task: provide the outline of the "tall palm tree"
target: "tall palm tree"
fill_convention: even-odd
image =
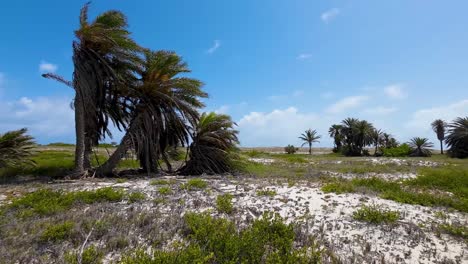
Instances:
[[[194,126],[199,117],[198,109],[204,106],[200,99],[208,96],[201,89],[203,83],[196,79],[178,76],[191,71],[186,64],[175,52],[161,51],[145,51],[144,70],[141,74],[141,79],[135,84],[131,97],[134,102],[135,109],[132,113],[130,124],[119,146],[106,163],[99,168],[98,172],[103,175],[110,174],[130,147],[135,148],[141,166],[145,172],[156,172],[158,168],[158,161],[161,157],[170,169],[170,164],[164,151],[169,147],[188,145],[190,134],[189,127]]]
[[[193,141],[190,145],[189,152],[189,159],[185,166],[179,172],[184,175],[216,174],[232,171],[232,151],[239,142],[237,137],[238,131],[233,128],[235,124],[228,115],[219,114],[213,113],[203,113],[198,122],[194,128],[193,137]]]
[[[459,117],[457,118],[448,125],[449,131],[448,129],[448,134],[445,140],[446,143],[449,148],[449,155],[453,157],[464,158],[468,157],[468,116],[463,118]]]
[[[75,169],[78,174],[84,174],[90,166],[89,157],[93,146],[97,145],[99,140],[107,135],[111,136],[108,126],[111,121],[120,128],[125,126],[128,119],[128,113],[129,101],[125,99],[125,94],[131,83],[135,81],[135,72],[140,71],[141,60],[138,53],[142,50],[131,38],[125,16],[121,12],[112,10],[99,14],[92,23],[88,21],[88,3],[81,9],[79,21],[80,26],[75,32],[76,39],[73,43],[73,60],[74,66],[73,81],[69,82],[58,76],[47,74],[43,76],[63,82],[75,90],[74,106],[75,114],[76,145],[75,156]]]
[[[343,128],[341,130],[343,134],[344,138],[344,143],[346,147],[345,155],[355,156],[359,156],[363,154],[363,150],[365,146],[372,144],[371,133],[373,129],[373,125],[365,120],[361,120],[353,118],[348,118],[342,121]]]
[[[334,140],[334,152],[338,152],[341,150],[343,135],[342,137],[341,131],[343,127],[342,125],[337,124],[333,124],[329,129],[329,134]]]
[[[431,123],[432,130],[436,133],[437,137],[440,142],[440,146],[441,154],[445,154],[443,152],[443,141],[445,137],[445,129],[447,125],[446,122],[440,119],[437,119]]]
[[[373,128],[370,133],[370,137],[374,146],[374,156],[377,156],[378,154],[378,150],[379,146],[383,144],[383,134],[382,130]]]
[[[319,140],[317,140],[321,138],[320,134],[319,136],[316,130],[307,129],[304,133],[300,134],[302,135],[298,138],[305,142],[301,145],[303,146],[306,144],[310,145],[309,146],[309,154],[312,154],[312,144],[315,142],[319,142]]]
[[[20,166],[26,164],[34,164],[34,162],[30,159],[32,155],[35,144],[32,137],[26,134],[28,129],[24,128],[23,129],[12,131],[7,132],[3,134],[0,134],[0,168],[5,167],[15,167]]]
[[[411,156],[424,157],[432,156],[431,155],[432,153],[430,149],[434,147],[433,143],[429,142],[430,141],[426,138],[415,137],[410,140],[409,145],[412,151],[412,152]]]

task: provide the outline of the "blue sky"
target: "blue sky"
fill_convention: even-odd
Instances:
[[[90,18],[108,9],[117,9],[126,13],[134,39],[147,48],[172,50],[183,56],[193,70],[191,75],[206,82],[205,90],[209,93],[206,110],[230,114],[239,125],[241,145],[246,146],[283,146],[287,144],[299,144],[298,135],[307,128],[317,129],[323,138],[318,146],[331,146],[331,141],[327,135],[328,126],[347,117],[356,117],[369,120],[403,142],[414,136],[426,136],[435,142],[435,136],[430,130],[429,123],[436,118],[450,119],[468,114],[468,21],[466,1],[406,0],[379,1],[367,0],[330,0],[326,1],[298,0],[259,0],[217,1],[213,0],[131,1],[114,1],[94,0],[90,9]],[[68,107],[74,95],[71,89],[42,78],[40,72],[53,71],[68,78],[72,75],[71,48],[73,30],[77,28],[79,11],[85,1],[6,1],[0,10],[0,110],[0,132],[27,126],[40,143],[61,141],[74,142],[73,113]],[[117,132],[114,141],[122,134]]]

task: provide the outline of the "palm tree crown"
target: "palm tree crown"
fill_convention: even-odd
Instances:
[[[33,153],[33,149],[35,146],[32,136],[26,135],[27,129],[23,128],[23,129],[12,131],[7,132],[3,134],[0,134],[0,168],[5,167],[13,167],[22,165],[27,164],[35,164],[30,158]]]
[[[312,144],[315,142],[319,142],[319,140],[321,137],[317,132],[316,130],[309,129],[302,133],[301,136],[298,138],[305,142],[301,145],[303,146],[306,144],[310,145],[309,146],[309,154],[313,153],[312,152]]]
[[[464,158],[468,157],[468,116],[463,118],[461,116],[448,125],[449,131],[448,129],[448,134],[445,141],[449,148],[449,155],[453,157]]]
[[[445,130],[447,125],[444,120],[438,119],[431,123],[432,130],[436,133],[437,137],[440,142],[441,154],[443,154],[443,141],[445,137]]]
[[[431,156],[432,153],[430,149],[434,146],[427,138],[426,138],[415,137],[410,140],[409,145],[412,151],[412,152],[411,156],[424,157]]]

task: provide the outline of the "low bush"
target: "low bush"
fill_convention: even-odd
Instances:
[[[69,252],[65,254],[64,259],[67,264],[98,264],[102,263],[102,260],[104,256],[105,255],[94,246],[92,245],[83,250],[83,252],[81,256],[81,263],[78,259],[78,254],[76,253]]]
[[[133,192],[129,194],[128,199],[130,203],[133,203],[143,201],[146,197],[146,195],[144,193],[140,192]]]
[[[189,180],[180,187],[183,189],[188,190],[190,191],[200,189],[204,189],[208,186],[207,182],[203,180],[198,178],[194,178]]]
[[[164,187],[160,187],[158,190],[159,194],[164,195],[169,195],[172,191],[170,187],[168,186],[162,186]]]
[[[383,156],[388,157],[406,157],[410,155],[412,151],[411,150],[410,146],[407,144],[405,143],[398,146],[399,147],[388,148],[384,148],[383,151]]]
[[[263,190],[258,190],[257,193],[258,196],[268,196],[272,197],[276,195],[278,193],[274,190],[266,189],[261,189]]]
[[[299,149],[292,145],[287,145],[284,149],[287,154],[293,154],[297,152],[298,150]]]
[[[459,237],[468,241],[468,227],[464,225],[452,224],[444,224],[439,226],[440,231],[451,235],[457,237]]]
[[[45,230],[40,237],[41,241],[50,241],[54,242],[64,240],[68,238],[72,233],[74,227],[74,223],[69,221],[67,221],[61,224],[49,225]]]
[[[400,219],[400,213],[397,211],[393,211],[381,209],[376,205],[368,206],[364,205],[353,213],[353,218],[356,220],[368,222],[374,224],[379,224],[383,223],[388,224],[394,223]]]
[[[232,213],[234,209],[232,201],[233,196],[230,194],[222,194],[224,195],[219,195],[216,200],[216,207],[218,211],[222,213],[230,214]]]

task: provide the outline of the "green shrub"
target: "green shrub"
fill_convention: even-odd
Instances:
[[[439,229],[443,232],[450,234],[450,235],[462,238],[466,240],[468,240],[468,227],[464,225],[448,224],[444,224],[439,226]]]
[[[81,264],[98,264],[102,263],[103,256],[104,256],[103,252],[99,251],[95,246],[91,245],[83,250]],[[64,259],[67,264],[78,264],[78,254],[69,252],[65,254]]]
[[[150,183],[150,185],[170,185],[171,183],[170,181],[161,179],[157,179],[159,180],[152,180]]]
[[[297,148],[292,145],[287,145],[284,149],[287,154],[293,154],[297,152],[298,148]]]
[[[274,190],[266,189],[261,189],[263,190],[258,190],[257,193],[258,196],[268,196],[272,197],[276,195],[278,193]]]
[[[164,195],[169,195],[172,191],[170,187],[166,186],[162,187],[161,186],[158,190],[159,194]]]
[[[72,233],[74,227],[74,223],[70,221],[67,221],[61,224],[51,225],[47,227],[40,237],[41,241],[50,241],[54,242],[64,240],[68,238]]]
[[[113,202],[122,201],[125,192],[121,190],[116,190],[110,187],[107,187],[91,191],[66,192],[60,191],[53,191],[49,189],[41,189],[37,191],[29,193],[21,197],[12,200],[12,202],[4,209],[10,209],[15,211],[21,217],[25,217],[35,215],[50,215],[70,209],[73,205],[81,203],[90,204],[98,202]]]
[[[244,154],[251,158],[255,158],[260,157],[267,155],[267,153],[253,149],[245,152],[244,153]]]
[[[218,211],[222,213],[230,214],[232,213],[234,209],[233,207],[232,200],[233,196],[230,194],[224,194],[222,195],[218,195],[216,201],[216,207]]]
[[[198,178],[193,178],[195,179],[191,179],[181,186],[182,189],[189,190],[189,191],[199,189],[204,189],[208,186],[207,182],[203,180]]]
[[[394,223],[400,219],[400,213],[397,211],[393,211],[381,209],[376,205],[368,206],[364,205],[352,214],[354,219],[371,223],[376,224],[386,223],[387,224]]]
[[[145,200],[146,196],[144,193],[140,192],[133,192],[129,194],[128,199],[130,203],[140,202],[141,201]]]
[[[405,143],[398,146],[399,147],[388,148],[384,148],[383,151],[383,156],[388,157],[406,157],[410,155],[412,151],[411,150],[410,146],[407,144]]]

